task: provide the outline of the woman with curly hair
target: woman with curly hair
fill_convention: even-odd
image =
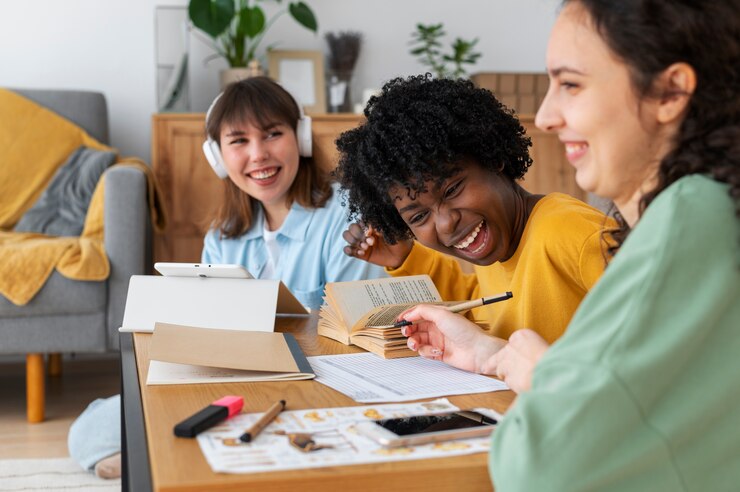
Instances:
[[[516,329],[529,326],[550,343],[561,335],[583,297],[603,272],[606,257],[601,236],[607,218],[599,211],[565,194],[531,195],[519,183],[532,163],[527,150],[531,143],[519,121],[487,90],[475,87],[470,81],[417,76],[388,82],[379,97],[372,97],[365,112],[368,121],[359,127],[342,134],[337,143],[341,155],[337,171],[342,187],[348,192],[349,209],[369,226],[366,233],[357,223],[344,233],[349,244],[344,253],[384,266],[393,276],[429,273],[445,300],[470,299],[512,290],[513,300],[473,310],[473,320],[489,328],[485,343],[493,350],[500,348]],[[453,256],[474,264],[474,273],[464,273],[459,262]],[[478,366],[466,365],[466,369],[480,371]]]
[[[407,330],[412,346],[434,345],[438,353],[484,359],[487,370],[502,377],[521,393],[493,436],[490,468],[496,490],[651,490],[736,490],[740,481],[740,361],[740,49],[740,1],[736,0],[567,0],[552,31],[547,54],[550,88],[535,121],[540,128],[559,134],[582,188],[612,199],[621,214],[617,250],[605,273],[583,302],[563,337],[543,353],[525,330],[515,333],[504,350],[483,355],[476,345],[476,328],[463,318],[432,306],[423,306],[401,315],[417,324]]]

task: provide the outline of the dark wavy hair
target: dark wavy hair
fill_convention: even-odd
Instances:
[[[655,78],[673,63],[684,62],[692,66],[697,76],[696,90],[691,96],[687,113],[674,140],[674,147],[660,162],[657,187],[641,196],[640,215],[659,194],[678,179],[691,174],[704,174],[729,185],[729,193],[735,204],[737,216],[740,217],[740,1],[733,0],[564,0],[563,4],[580,4],[587,11],[593,24],[611,50],[628,65],[634,90],[641,97],[659,97],[654,88]],[[617,243],[611,253],[619,247],[629,233],[629,227],[620,215],[615,214],[620,227],[611,233]]]
[[[228,86],[213,106],[206,121],[206,132],[215,142],[219,142],[222,125],[247,123],[264,130],[277,122],[290,126],[295,132],[300,115],[300,110],[294,98],[280,85],[267,77],[252,77],[235,82]],[[213,218],[211,226],[219,229],[222,238],[235,238],[241,236],[251,228],[253,219],[253,209],[257,202],[233,183],[230,178],[223,179],[224,187],[221,203]],[[307,208],[322,208],[332,195],[330,177],[318,168],[312,158],[300,157],[298,172],[288,192],[287,200],[291,203],[296,202]]]
[[[414,192],[425,191],[425,180],[440,183],[458,171],[463,160],[472,160],[491,172],[503,175],[514,181],[523,177],[532,162],[528,152],[531,142],[513,112],[501,104],[490,91],[476,87],[468,80],[433,79],[427,74],[391,80],[385,84],[380,95],[372,97],[364,111],[367,121],[359,127],[343,133],[336,142],[340,155],[336,175],[346,195],[350,213],[355,220],[359,215],[365,223],[377,229],[390,244],[414,236],[395,208],[388,194],[390,187],[401,185]]]

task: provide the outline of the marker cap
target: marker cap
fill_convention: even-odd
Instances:
[[[211,405],[222,406],[228,408],[228,417],[231,417],[237,414],[242,410],[244,403],[243,397],[239,396],[225,396],[213,402]]]

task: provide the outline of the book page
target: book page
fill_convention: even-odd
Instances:
[[[419,303],[389,305],[377,307],[365,314],[352,328],[351,333],[356,334],[360,333],[383,338],[401,337],[400,328],[394,328],[393,325],[401,313],[419,304]],[[447,301],[445,302],[427,302],[430,304],[440,306],[453,306],[461,301]]]
[[[413,276],[327,284],[327,291],[331,300],[341,312],[343,318],[347,325],[348,330],[352,327],[371,310],[380,306],[395,304],[414,304],[441,301],[441,297],[428,274]]]
[[[317,324],[317,331],[318,335],[324,336],[335,340],[346,345],[351,344],[348,330],[344,325],[338,313],[332,307],[330,304],[326,303],[326,298],[324,298],[325,303],[320,308],[319,313],[319,318]]]

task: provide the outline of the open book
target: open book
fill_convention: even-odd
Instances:
[[[327,283],[325,289],[324,304],[320,310],[317,333],[348,345],[353,344],[388,359],[392,358],[413,356],[418,355],[406,347],[407,339],[401,333],[401,328],[392,327],[399,314],[413,306],[422,303],[453,305],[458,302],[443,302],[437,289],[428,274],[412,276],[355,281]]]

